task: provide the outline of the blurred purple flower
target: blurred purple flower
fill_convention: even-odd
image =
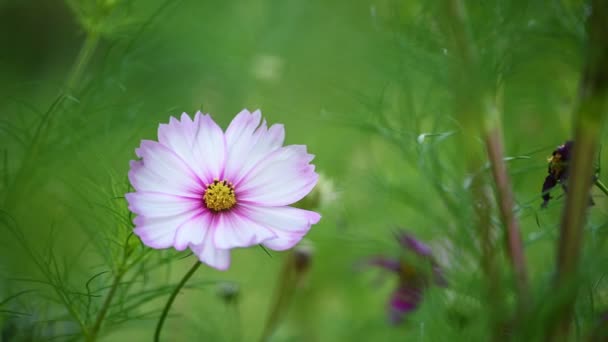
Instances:
[[[396,237],[404,252],[402,257],[399,258],[380,256],[373,257],[368,260],[367,264],[387,270],[397,275],[399,278],[398,286],[393,292],[389,301],[388,311],[390,322],[394,324],[400,324],[408,314],[416,310],[422,300],[424,290],[434,283],[439,286],[447,286],[447,282],[440,267],[432,256],[432,252],[429,246],[418,240],[411,234],[404,232],[399,232]]]

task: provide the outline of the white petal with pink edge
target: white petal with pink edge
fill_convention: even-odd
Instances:
[[[266,240],[261,244],[273,250],[286,250],[296,245],[309,230],[312,225],[318,223],[321,217],[318,213],[311,211],[286,206],[280,207],[261,207],[249,205],[239,205],[240,214],[261,225],[272,230],[276,234],[277,238]]]
[[[142,215],[148,217],[159,217],[172,216],[193,211],[200,210],[202,207],[200,198],[186,197],[162,193],[139,191],[140,192],[126,193],[125,197],[129,205],[129,210],[138,215]]]
[[[207,229],[205,232],[205,236],[200,244],[191,244],[190,248],[194,254],[198,257],[200,261],[219,270],[227,270],[230,264],[230,249],[220,249],[215,246],[214,239],[215,229]]]
[[[242,110],[231,123],[226,131],[226,140],[228,153],[226,163],[225,178],[234,183],[238,183],[254,166],[268,155],[282,146],[285,136],[283,125],[274,125],[268,130],[265,120],[260,125],[261,115],[259,110],[252,113],[246,110]]]
[[[197,197],[204,192],[204,186],[202,182],[188,165],[178,156],[166,147],[156,142],[144,140],[136,151],[137,155],[143,160],[135,161],[131,161],[131,167],[129,173],[129,179],[136,191],[155,192],[169,194],[186,197]]]
[[[207,184],[222,177],[226,154],[226,145],[223,131],[213,120],[210,115],[197,112],[193,120],[185,113],[183,113],[180,120],[171,117],[169,124],[160,124],[158,131],[159,142],[172,150],[190,165],[196,174]]]
[[[185,250],[190,245],[197,245],[202,243],[208,230],[212,228],[211,224],[213,218],[213,214],[206,210],[201,210],[177,228],[175,237],[174,246],[179,251]]]
[[[192,213],[186,213],[167,217],[158,217],[150,218],[142,216],[137,216],[134,220],[135,226],[134,233],[139,236],[144,244],[150,247],[159,249],[172,247],[174,243],[175,238],[178,227],[188,220],[192,217]]]
[[[217,214],[217,219],[215,222],[215,230],[214,241],[217,248],[226,249],[238,247],[247,247],[259,244],[267,240],[276,238],[277,236],[274,231],[249,219],[246,214],[241,212],[238,207],[229,211]]]
[[[302,145],[291,145],[282,148],[269,155],[257,164],[235,187],[236,196],[239,202],[264,206],[279,206],[288,205],[298,201],[308,194],[316,185],[318,178],[314,165],[309,164],[314,157],[306,152],[306,147]]]

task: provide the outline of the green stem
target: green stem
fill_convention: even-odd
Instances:
[[[606,195],[608,196],[608,188],[601,180],[597,179],[595,181],[595,185]]]
[[[169,311],[177,295],[187,282],[200,266],[201,262],[197,260],[193,266],[190,269],[184,276],[171,294],[165,306],[158,322],[156,328],[154,336],[154,341],[156,342],[160,341],[160,335],[165,321],[167,317]]]
[[[278,280],[274,298],[271,305],[265,324],[264,329],[261,335],[260,342],[269,341],[281,321],[282,315],[288,307],[295,290],[294,257],[292,251],[287,255],[280,274]]]
[[[94,324],[90,331],[85,334],[85,341],[92,342],[96,340],[114,298],[123,278],[130,268],[135,263],[128,264],[128,261],[133,251],[129,245],[129,235],[126,239],[123,250],[122,259],[119,266],[116,268],[115,277],[109,292],[98,314]]]
[[[504,303],[504,292],[499,264],[498,253],[493,232],[491,198],[485,189],[487,184],[485,173],[479,174],[478,171],[483,168],[484,161],[481,156],[486,152],[495,153],[494,158],[500,158],[497,150],[490,148],[486,151],[481,150],[477,138],[480,134],[487,134],[487,128],[484,124],[489,114],[484,100],[488,95],[487,82],[481,72],[481,58],[472,34],[466,6],[467,2],[463,0],[444,0],[444,11],[448,20],[440,24],[452,45],[450,47],[454,53],[453,63],[450,67],[451,81],[451,89],[454,95],[453,110],[455,115],[462,126],[463,132],[461,144],[467,159],[467,172],[473,177],[470,186],[471,198],[475,219],[474,223],[481,250],[480,264],[485,280],[485,296],[488,302],[490,329],[493,333],[491,340],[502,340],[501,332],[506,311]],[[499,167],[504,164],[493,162],[492,167]],[[506,207],[513,207],[508,201],[502,204]],[[500,172],[503,177],[503,170],[493,169]],[[487,137],[494,137],[491,132]],[[497,143],[493,141],[488,143]]]
[[[579,265],[581,258],[586,217],[589,200],[589,193],[592,183],[594,156],[598,147],[600,136],[600,128],[604,119],[608,93],[608,29],[608,2],[601,0],[592,1],[591,14],[588,20],[588,37],[585,63],[582,77],[578,103],[575,114],[575,133],[573,159],[569,179],[569,185],[564,212],[562,217],[557,259],[557,270],[555,280],[557,291],[561,298],[555,319],[552,323],[550,337],[552,341],[569,341],[572,316],[578,288]]]
[[[62,303],[66,308],[71,317],[77,322],[84,337],[87,339],[89,334],[85,323],[78,313],[75,309],[70,300],[62,290],[56,284],[51,284],[56,294],[59,298]],[[47,279],[49,278],[47,274]]]
[[[81,77],[84,70],[89,63],[95,51],[99,41],[99,35],[96,31],[91,31],[87,36],[82,46],[75,63],[67,79],[65,87],[66,87],[65,91],[71,92],[76,85],[76,84],[80,82]]]
[[[119,271],[116,276],[102,307],[99,312],[94,325],[86,337],[87,341],[91,342],[95,341],[100,330],[103,322],[106,316],[109,309],[111,303],[114,297],[119,286],[123,276],[124,276],[125,272]]]
[[[13,208],[19,203],[18,198],[13,197],[20,188],[23,191],[27,178],[26,172],[37,168],[32,167],[39,154],[39,146],[44,145],[43,141],[48,133],[53,118],[62,107],[65,101],[74,90],[76,86],[80,81],[83,72],[89,63],[96,49],[99,42],[99,35],[95,32],[88,32],[88,33],[71,70],[67,78],[64,86],[49,107],[41,119],[36,128],[31,141],[27,149],[24,157],[15,175],[15,178],[6,192],[6,196],[3,201],[9,208]]]
[[[127,238],[124,245],[123,252],[122,260],[120,265],[117,269],[115,278],[108,294],[98,314],[94,324],[90,331],[85,336],[85,340],[91,342],[95,341],[101,329],[101,327],[109,309],[112,301],[114,297],[124,275],[125,275],[129,268],[127,265],[128,259],[131,254],[131,250],[129,248],[129,238]]]

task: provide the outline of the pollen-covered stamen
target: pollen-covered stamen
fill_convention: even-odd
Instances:
[[[222,211],[228,210],[235,206],[237,202],[234,190],[232,183],[225,181],[227,180],[220,181],[216,179],[214,182],[208,185],[203,197],[203,200],[207,208],[217,212]]]

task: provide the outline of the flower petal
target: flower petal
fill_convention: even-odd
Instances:
[[[247,247],[259,244],[267,240],[276,238],[278,236],[272,230],[249,219],[246,214],[240,212],[239,208],[235,208],[231,211],[219,214],[216,223],[214,239],[215,245],[219,248],[226,249],[238,247]]]
[[[391,323],[396,324],[400,323],[410,313],[416,310],[422,298],[421,289],[414,287],[402,286],[392,293],[389,305],[389,316]]]
[[[173,246],[177,230],[181,225],[192,217],[192,214],[188,213],[166,217],[156,217],[150,218],[143,216],[137,216],[134,220],[135,226],[134,233],[139,236],[144,244],[150,247],[158,249],[167,248]]]
[[[397,234],[397,238],[400,244],[404,249],[409,250],[422,257],[432,257],[432,250],[428,245],[421,241],[415,238],[412,234],[405,232],[400,232]]]
[[[268,129],[265,120],[260,126],[261,112],[258,110],[252,113],[244,109],[235,117],[225,132],[228,154],[226,162],[225,178],[236,184],[260,161],[269,154],[281,147],[283,143],[285,135],[283,125],[274,125]]]
[[[209,183],[216,179],[222,178],[226,152],[224,135],[221,128],[214,122],[210,115],[202,114],[199,110],[192,121],[186,112],[182,114],[181,121],[171,117],[169,124],[160,124],[158,131],[159,142],[172,150],[191,166],[194,171],[204,182]]]
[[[192,170],[183,161],[179,156],[165,146],[156,142],[144,140],[136,151],[137,155],[143,160],[137,161],[131,161],[131,167],[128,175],[131,183],[137,192],[142,191],[162,193],[195,198],[200,197],[204,190],[204,186],[201,181]]]
[[[205,236],[200,244],[191,244],[190,248],[194,254],[198,257],[200,261],[219,270],[227,270],[230,264],[230,249],[220,249],[215,247],[214,240],[215,228],[210,228],[205,231]],[[212,220],[211,227],[213,227],[218,216],[213,216],[214,220]]]
[[[305,145],[292,145],[281,148],[269,155],[261,161],[244,177],[242,181],[235,185],[235,190],[238,202],[267,206],[282,206],[291,204],[301,199],[309,193],[317,183],[318,175],[314,170],[315,166],[308,163],[315,157],[307,153]]]
[[[201,199],[199,198],[186,197],[162,193],[139,191],[140,192],[126,193],[125,197],[129,204],[129,210],[135,214],[150,217],[155,217],[172,216],[188,212],[195,211],[202,208]]]
[[[197,245],[202,243],[207,231],[212,228],[211,224],[213,215],[208,211],[202,210],[182,224],[177,230],[175,237],[174,246],[176,249],[181,251],[186,249],[189,245]]]
[[[251,137],[256,129],[259,125],[261,120],[261,113],[258,109],[252,113],[245,109],[238,114],[234,118],[226,130],[226,141],[228,146],[231,147],[242,145],[243,141]]]
[[[275,232],[276,238],[264,241],[262,244],[266,247],[275,250],[285,250],[291,248],[301,240],[304,235],[308,232],[312,224],[316,224],[321,217],[318,213],[301,209],[290,207],[259,207],[248,205],[239,205],[239,214]]]
[[[366,262],[367,265],[377,266],[378,267],[397,273],[401,271],[401,264],[399,260],[397,259],[380,256],[376,256],[378,257],[372,257],[368,260]]]

